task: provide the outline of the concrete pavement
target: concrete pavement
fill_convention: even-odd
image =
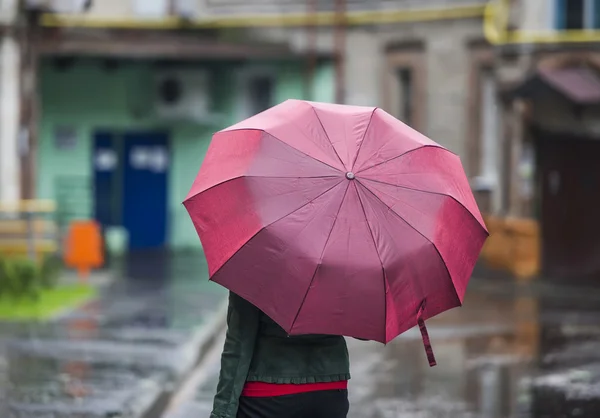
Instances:
[[[353,378],[350,385],[351,407],[349,418],[545,418],[565,417],[600,418],[600,292],[574,287],[537,283],[521,285],[509,282],[473,278],[464,307],[445,313],[427,323],[439,365],[429,369],[417,329],[407,332],[385,347],[379,344],[349,340]],[[197,386],[194,394],[164,418],[208,418],[218,375],[218,355],[204,364],[204,378]]]
[[[133,257],[114,271],[118,279],[104,291],[101,298],[61,317],[52,323],[36,324],[0,324],[0,413],[0,417],[58,417],[62,418],[139,417],[158,417],[173,395],[224,327],[226,291],[207,280],[206,266],[202,254],[192,253],[168,256],[157,254]]]

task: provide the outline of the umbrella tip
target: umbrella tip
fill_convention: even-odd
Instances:
[[[346,174],[346,178],[349,180],[354,180],[355,178],[355,174],[352,172],[347,172]]]

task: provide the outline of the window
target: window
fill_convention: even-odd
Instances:
[[[400,120],[409,125],[413,125],[413,74],[411,68],[401,68],[397,70],[397,74],[400,98],[399,103],[399,113],[397,116]]]
[[[566,0],[563,13],[564,15],[564,22],[563,24],[565,29],[581,29],[586,27],[586,10],[585,3],[590,3],[584,0]]]
[[[567,30],[600,29],[600,0],[555,0],[555,25],[556,29]]]
[[[273,102],[273,97],[274,83],[272,77],[264,75],[262,76],[258,76],[252,77],[249,81],[248,89],[249,91],[249,111],[253,114],[259,113],[271,107]]]
[[[497,169],[498,139],[498,128],[499,118],[497,102],[497,94],[496,81],[492,70],[484,69],[481,74],[480,96],[481,114],[480,124],[481,150],[480,174],[484,181],[491,187],[495,186],[498,174]]]
[[[275,74],[268,68],[256,68],[252,67],[242,69],[239,74],[239,80],[240,92],[238,106],[238,119],[244,119],[261,112],[269,108],[274,105],[275,87]]]
[[[420,41],[408,41],[389,44],[386,48],[386,60],[385,77],[382,81],[382,96],[384,108],[391,114],[416,130],[426,130],[425,124],[426,98],[426,74],[425,45]]]

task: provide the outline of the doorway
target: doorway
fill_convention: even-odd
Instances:
[[[93,157],[94,175],[94,209],[95,219],[105,228],[109,226],[121,226],[129,232],[129,250],[161,249],[166,245],[167,235],[167,222],[169,154],[168,135],[163,132],[130,132],[120,133],[100,131],[94,135]]]
[[[542,259],[544,274],[550,277],[566,279],[576,281],[600,278],[600,218],[598,210],[600,203],[600,168],[597,164],[597,159],[600,154],[600,141],[581,138],[569,135],[543,133],[538,137],[537,148],[539,163],[539,182],[541,198]]]

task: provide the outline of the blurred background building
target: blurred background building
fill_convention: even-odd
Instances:
[[[600,2],[595,0],[528,1],[498,1],[490,3],[485,26],[487,38],[494,46],[493,71],[497,93],[500,141],[494,140],[501,163],[499,214],[511,217],[508,221],[496,218],[491,220],[492,240],[487,249],[494,261],[522,277],[541,276],[574,282],[596,280],[600,269],[597,253],[599,246],[599,225],[594,214],[600,181],[600,174],[594,161],[598,151],[598,109],[600,90],[598,43],[600,39]],[[485,134],[481,143],[488,144]]]
[[[59,223],[66,225],[73,219],[95,218],[107,229],[127,231],[131,250],[159,248],[184,249],[198,246],[196,235],[181,204],[214,131],[290,97],[380,107],[459,154],[493,233],[482,255],[487,265],[527,279],[541,274],[556,277],[591,277],[599,272],[600,225],[593,216],[600,175],[594,164],[600,96],[600,81],[597,76],[600,9],[598,0],[419,0],[251,0],[0,0],[2,39],[0,74],[0,199],[41,198],[57,201]]]

